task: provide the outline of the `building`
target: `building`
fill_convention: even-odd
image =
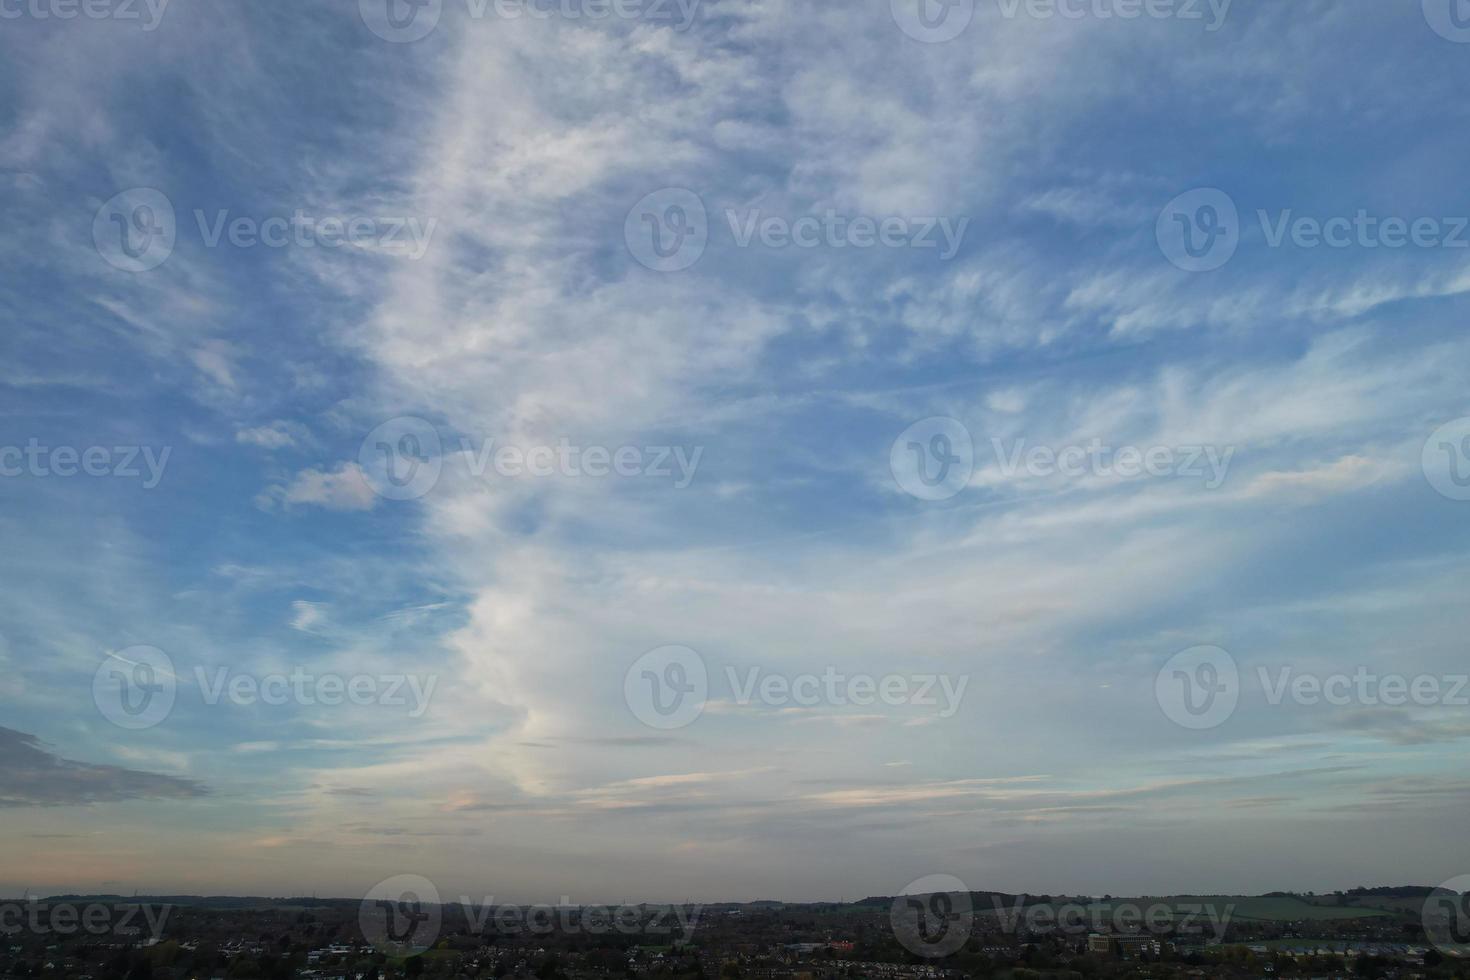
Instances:
[[[1088,938],[1088,952],[1106,955],[1114,955],[1127,958],[1145,955],[1158,956],[1162,951],[1162,946],[1159,940],[1153,936],[1138,934],[1114,934],[1091,934]]]

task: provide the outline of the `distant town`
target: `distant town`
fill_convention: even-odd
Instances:
[[[0,899],[0,980],[501,980],[592,980],[596,978],[703,978],[729,980],[1040,978],[1142,977],[1303,977],[1470,978],[1470,936],[1465,929],[1466,895],[1410,885],[1319,894],[1147,897],[1016,895],[992,892],[938,893],[868,898],[858,902],[801,904],[770,902],[662,905],[423,903],[410,896],[355,899],[66,896]]]

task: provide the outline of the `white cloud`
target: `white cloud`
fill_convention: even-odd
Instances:
[[[325,604],[301,600],[296,600],[291,603],[292,615],[290,622],[291,628],[302,632],[311,633],[318,632],[318,628],[325,620],[324,612]]]
[[[266,425],[239,429],[236,433],[236,441],[241,444],[250,445],[269,450],[295,448],[310,442],[310,433],[301,424],[283,420],[276,420]]]
[[[329,510],[346,511],[370,510],[377,505],[378,498],[358,464],[354,462],[345,462],[329,471],[313,468],[300,470],[287,485],[272,486],[263,497],[263,501],[279,501],[288,505],[319,506]]]

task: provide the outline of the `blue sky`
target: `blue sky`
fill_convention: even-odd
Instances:
[[[1050,7],[985,0],[926,12],[962,31],[940,43],[916,29],[911,2],[704,1],[593,19],[581,3],[516,18],[467,0],[430,3],[396,40],[382,2],[101,4],[98,17],[58,18],[52,0],[0,5],[0,179],[4,179],[0,447],[106,448],[109,473],[135,448],[138,475],[68,476],[26,465],[0,479],[0,605],[0,889],[355,894],[398,872],[427,875],[444,894],[539,900],[858,898],[946,872],[975,888],[1155,894],[1437,882],[1461,874],[1468,706],[1272,703],[1259,672],[1453,678],[1464,671],[1467,514],[1450,470],[1470,444],[1430,435],[1469,414],[1470,195],[1463,178],[1470,49],[1446,1],[1159,4],[1162,16],[1117,17],[1127,0]],[[959,705],[740,702],[730,680],[756,674],[965,678]],[[207,694],[219,672],[254,683],[295,673],[433,685],[423,704],[268,704]],[[1208,729],[1175,724],[1157,691],[1171,656],[1202,645],[1225,649],[1240,673],[1231,715]],[[709,674],[699,717],[679,728],[649,727],[625,691],[643,654],[672,645],[691,649]],[[93,681],[143,646],[168,656],[174,705],[148,728],[112,724]],[[891,467],[912,427],[967,436],[974,451],[940,500]],[[501,473],[493,451],[565,445],[631,451],[630,473]],[[1168,451],[1162,474],[1005,464],[1012,452],[1091,445]],[[1200,234],[1223,197],[1224,237],[1194,272],[1168,237],[1177,212]],[[380,468],[380,444],[438,476],[401,493]],[[1361,213],[1379,224],[1324,245],[1298,219],[1349,224]],[[815,227],[842,220],[805,247],[741,229]],[[146,227],[159,230],[138,270],[117,244]],[[1229,462],[1216,480],[1180,471],[1194,450]],[[860,222],[896,222],[891,244],[853,244]],[[307,232],[271,246],[251,237],[297,215]],[[1384,244],[1388,218],[1423,223],[1416,242]],[[640,229],[659,229],[678,269],[661,269]]]

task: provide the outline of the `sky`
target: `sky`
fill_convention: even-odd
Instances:
[[[1470,190],[1464,179],[1470,14],[1458,0],[1149,0],[644,0],[0,1],[0,529],[0,891],[360,896],[391,875],[422,875],[444,896],[571,902],[860,899],[944,873],[975,889],[1100,894],[1224,893],[1441,882],[1466,872],[1470,504]]]

